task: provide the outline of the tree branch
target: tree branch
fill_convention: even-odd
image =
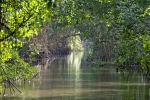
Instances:
[[[1,22],[0,25],[5,27],[6,29],[10,30],[10,29],[5,23]]]
[[[80,34],[70,34],[72,35],[68,34],[70,35],[65,36],[62,38],[61,39],[61,40],[65,40],[65,39],[70,37],[73,36],[82,35]]]
[[[11,33],[6,36],[0,39],[0,43],[1,42],[7,39],[15,34],[16,34],[17,30],[25,24],[23,23],[25,23],[34,15],[33,14],[29,15],[29,16],[25,21],[25,17],[24,15],[23,20],[13,32],[9,32]],[[0,23],[2,25],[10,31],[10,28],[3,23]]]

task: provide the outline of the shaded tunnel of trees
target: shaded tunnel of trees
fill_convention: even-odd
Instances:
[[[101,66],[106,64],[113,65],[117,66],[117,70],[125,68],[131,68],[133,67],[143,69],[149,72],[150,60],[150,0],[63,0],[21,0],[0,0],[0,66],[0,81],[7,80],[12,87],[11,80],[17,79],[26,80],[36,75],[37,71],[33,65],[32,67],[32,62],[34,59],[51,58],[57,55],[65,55],[69,54],[72,50],[83,50],[82,44],[86,41],[89,45],[89,54],[87,60],[94,66]]]

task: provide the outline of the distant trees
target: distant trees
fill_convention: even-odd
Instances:
[[[45,46],[41,48],[45,48],[46,47],[49,51],[49,53],[55,56],[56,55],[64,55],[68,54],[73,50],[82,50],[81,40],[79,36],[80,36],[80,35],[79,31],[75,30],[75,29],[72,25],[71,27],[61,26],[57,25],[60,23],[56,22],[54,22],[52,21],[56,19],[55,18],[51,18],[51,22],[49,22],[45,23],[44,28],[42,28],[46,31],[43,33],[43,31],[39,33],[39,39],[37,36],[37,42],[34,42],[38,44],[38,42],[41,46]],[[35,38],[36,40],[36,37]],[[42,37],[44,38],[41,38]],[[43,44],[44,43],[46,44]]]
[[[150,36],[150,31],[149,27],[150,25],[149,21],[150,21],[149,9],[150,1],[148,0],[112,0],[114,1],[106,0],[92,0],[94,1],[88,0],[77,0],[71,1],[73,0],[66,0],[68,1],[63,1],[58,3],[57,5],[57,9],[55,12],[56,17],[57,15],[57,20],[62,26],[61,22],[67,25],[73,25],[75,29],[79,31],[82,34],[80,35],[82,39],[87,39],[93,42],[93,46],[91,54],[89,55],[89,59],[92,63],[97,65],[106,63],[110,62],[111,64],[115,64],[119,66],[124,66],[124,65],[128,66],[133,65],[140,65],[144,68],[145,68],[149,69],[150,47],[150,40],[149,42]]]

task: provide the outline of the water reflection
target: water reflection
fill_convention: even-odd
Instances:
[[[80,96],[80,95],[82,92],[82,82],[80,81],[82,81],[80,76],[81,72],[80,70],[81,64],[81,60],[83,56],[83,52],[73,52],[71,55],[67,56],[68,66],[68,70],[69,74],[74,74],[74,77],[69,77],[72,79],[74,78],[74,84],[71,85],[74,85],[74,90],[72,91],[74,91],[76,95],[75,94],[75,99]],[[77,56],[74,56],[75,55]]]
[[[67,55],[68,67],[71,67],[71,69],[74,68],[72,69],[76,68],[74,69],[79,70],[81,66],[80,67],[81,63],[81,60],[83,56],[83,52],[72,52],[68,57]]]
[[[28,83],[22,84],[24,83],[17,83],[16,85],[20,88],[22,92],[21,94],[17,93],[13,96],[5,97],[4,100],[149,100],[150,98],[150,86],[149,81],[144,78],[140,73],[127,72],[123,74],[116,73],[115,70],[107,68],[101,68],[93,67],[95,68],[87,67],[83,58],[82,57],[84,56],[83,52],[75,52],[71,54],[71,55],[54,59],[52,62],[52,60],[46,61],[49,63],[45,63],[44,67],[41,66],[41,72],[37,78]]]

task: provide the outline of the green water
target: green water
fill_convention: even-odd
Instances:
[[[83,54],[83,52],[75,52],[70,55],[65,57],[63,57],[57,58],[52,61],[50,60],[46,62],[45,63],[44,67],[41,68],[41,72],[40,73],[36,78],[29,82],[24,83],[20,82],[16,84],[18,88],[23,92],[21,93],[17,92],[13,95],[11,95],[8,91],[5,97],[0,99],[5,100],[150,100],[150,81],[142,75],[143,74],[133,72],[117,73],[116,74],[115,69],[111,68],[89,67],[86,65],[85,58]]]

